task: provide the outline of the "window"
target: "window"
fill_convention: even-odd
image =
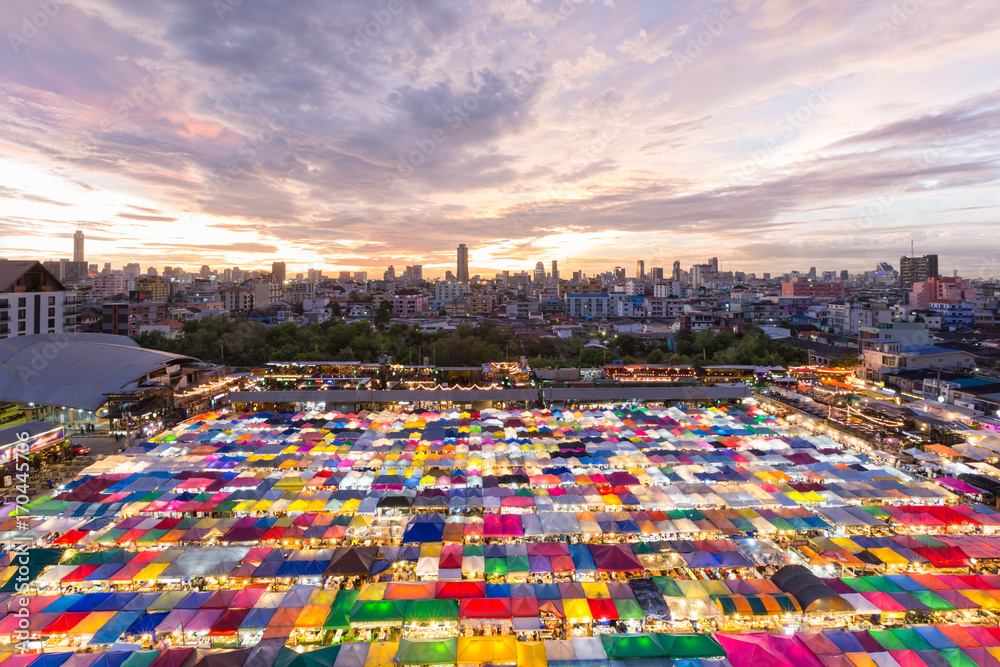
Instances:
[[[18,311],[18,319],[22,319],[22,320],[26,318],[26,310],[22,309]]]
[[[18,332],[22,332],[26,331],[26,323],[24,322],[19,322],[18,325]]]
[[[54,317],[56,313],[55,314],[56,309],[52,307],[51,307],[49,308],[48,309],[48,316],[50,317]]]
[[[19,297],[18,300],[18,308],[22,308],[26,307],[26,297]]]
[[[9,308],[9,300],[7,299],[0,299],[0,308]]]
[[[50,318],[49,320],[48,318],[48,327],[51,329],[55,327],[55,319]]]
[[[56,300],[55,296],[49,296],[48,299],[48,305],[50,306],[54,306],[56,302]]]

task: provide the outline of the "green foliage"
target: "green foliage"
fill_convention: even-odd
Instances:
[[[832,367],[839,368],[852,368],[858,366],[858,358],[857,354],[849,353],[845,353],[845,354],[830,361]]]
[[[758,365],[785,366],[804,363],[808,355],[787,341],[771,340],[757,327],[747,327],[741,335],[679,332],[676,341],[676,350],[661,347],[654,340],[644,343],[631,334],[618,335],[611,349],[584,346],[584,338],[531,338],[520,341],[511,329],[484,322],[474,325],[463,323],[451,332],[429,333],[399,323],[387,328],[388,318],[380,329],[367,321],[348,322],[336,321],[298,326],[292,322],[269,327],[255,321],[220,317],[186,322],[180,337],[171,341],[159,332],[146,332],[135,338],[143,347],[192,356],[204,360],[236,366],[258,366],[270,361],[352,361],[375,362],[382,353],[399,363],[421,363],[425,356],[440,366],[474,366],[493,361],[515,360],[523,355],[530,358],[532,367],[598,367],[617,360],[627,363],[654,363],[718,365]],[[642,359],[644,345],[648,351]]]

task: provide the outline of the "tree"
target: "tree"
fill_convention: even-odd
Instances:
[[[332,306],[332,315],[338,318],[342,316],[342,311],[340,303],[335,301]]]
[[[634,356],[638,349],[639,343],[637,337],[632,334],[621,334],[615,338],[615,348],[622,356]]]
[[[655,349],[647,355],[647,362],[651,364],[658,364],[662,363],[664,356],[663,352],[659,349]]]
[[[581,349],[580,356],[580,363],[581,367],[597,367],[603,365],[605,357],[605,349],[602,347],[597,347],[589,346]]]
[[[387,300],[383,300],[379,305],[376,313],[373,319],[376,326],[381,331],[388,323],[391,319],[392,313],[392,304]]]
[[[839,368],[852,368],[858,366],[858,361],[857,354],[847,353],[830,360],[832,367]]]

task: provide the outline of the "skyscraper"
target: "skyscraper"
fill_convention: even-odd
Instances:
[[[908,287],[912,287],[915,283],[922,282],[934,277],[939,277],[938,258],[937,254],[918,257],[901,257],[900,262],[900,281],[903,286]]]
[[[286,279],[286,266],[285,262],[272,262],[272,274],[277,282],[280,284],[284,283]]]
[[[457,251],[457,280],[460,282],[469,282],[468,248],[465,244],[459,244]]]
[[[84,234],[81,230],[77,230],[74,234],[74,245],[73,262],[85,262],[84,249]]]
[[[681,264],[679,260],[676,260],[673,265],[672,276],[672,280],[677,281],[681,281]]]
[[[636,267],[636,272],[635,276],[637,279],[641,279],[645,277],[644,260],[638,260]]]
[[[557,260],[551,260],[551,279],[554,283],[559,281],[559,276],[558,265]]]
[[[545,268],[543,262],[538,261],[535,266],[533,276],[533,281],[537,284],[545,282],[546,275],[545,274]]]

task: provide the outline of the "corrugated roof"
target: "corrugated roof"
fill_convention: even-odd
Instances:
[[[104,402],[106,394],[120,391],[145,375],[173,363],[196,360],[190,357],[141,348],[132,338],[107,334],[74,333],[70,334],[41,334],[0,340],[0,400],[34,403],[94,411]]]

